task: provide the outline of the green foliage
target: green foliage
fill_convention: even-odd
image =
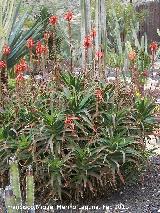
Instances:
[[[27,39],[31,37],[36,41],[39,39],[41,39],[43,35],[43,31],[44,31],[47,25],[48,17],[49,15],[45,14],[45,17],[43,14],[43,9],[40,14],[36,21],[33,21],[32,27],[31,25],[30,28],[25,29],[25,24],[31,12],[32,11],[28,10],[24,13],[22,15],[20,11],[21,9],[21,0],[17,3],[17,2],[13,0],[11,4],[9,0],[5,1],[8,5],[14,5],[14,9],[10,6],[8,10],[7,11],[11,10],[7,14],[6,12],[5,4],[3,4],[3,11],[2,15],[3,19],[2,21],[3,25],[2,27],[5,31],[7,34],[2,37],[1,38],[1,42],[0,51],[2,55],[2,49],[4,44],[6,43],[10,46],[11,50],[11,53],[7,59],[7,61],[8,69],[12,68],[19,60],[21,58],[26,54],[28,53],[28,51],[26,47],[26,43]],[[16,21],[19,19],[21,21]],[[6,25],[5,23],[6,20]]]
[[[136,26],[137,22],[141,22],[143,21],[146,14],[146,12],[145,11],[137,12],[136,11],[133,4],[127,4],[121,3],[123,2],[119,0],[117,1],[105,0],[107,1],[106,6],[107,4],[107,18],[110,28],[111,32],[110,30],[111,34],[114,28],[112,27],[117,23],[114,23],[112,8],[114,7],[117,19],[118,22],[120,27],[120,31],[123,35],[124,39],[129,35],[133,34],[132,33],[132,28]]]
[[[2,177],[9,170],[13,191],[12,196],[6,196],[6,204],[17,202],[22,204],[22,197],[19,182],[21,182],[21,176],[29,165],[33,166],[34,180],[32,170],[27,170],[26,187],[26,201],[27,205],[34,205],[34,193],[39,196],[45,197],[50,196],[57,198],[63,199],[67,197],[78,200],[86,196],[90,197],[95,196],[110,188],[115,189],[118,183],[125,184],[127,172],[132,168],[137,170],[144,165],[149,152],[145,150],[144,141],[145,137],[153,131],[156,125],[153,116],[155,105],[153,101],[146,98],[139,97],[135,97],[128,85],[123,85],[120,80],[118,71],[122,70],[125,64],[128,59],[127,55],[132,49],[132,41],[135,40],[135,46],[137,49],[137,60],[130,64],[135,65],[139,72],[142,72],[150,67],[150,63],[149,56],[147,52],[147,40],[143,38],[140,45],[136,35],[136,30],[138,18],[132,6],[128,5],[126,8],[119,2],[110,3],[108,9],[107,18],[108,28],[110,43],[108,43],[108,52],[105,57],[106,49],[106,16],[104,8],[105,2],[102,0],[96,0],[96,7],[97,12],[95,20],[98,30],[93,50],[95,51],[100,49],[104,51],[103,62],[99,60],[95,60],[95,70],[102,74],[102,68],[104,75],[106,61],[109,67],[116,68],[116,83],[114,84],[103,81],[95,81],[90,77],[66,72],[60,65],[58,48],[61,44],[60,27],[59,23],[56,27],[51,26],[54,37],[51,36],[48,41],[49,55],[49,59],[54,61],[54,70],[41,81],[31,78],[27,80],[17,82],[10,80],[8,93],[2,108],[0,108],[0,156],[1,160],[0,164]],[[31,28],[25,30],[23,27],[26,22],[28,15],[28,11],[23,15],[20,22],[16,23],[19,7],[17,9],[8,40],[12,50],[7,62],[10,69],[23,55],[27,54],[26,41],[31,35],[35,41],[40,39],[47,23],[49,14],[45,7]],[[82,25],[83,28],[85,23],[85,33],[90,33],[91,22],[83,16]],[[45,58],[39,68],[43,65],[44,72],[47,71],[50,61]],[[85,8],[89,11],[84,15],[90,18],[91,7],[88,0]],[[13,160],[9,166],[8,161],[11,157],[16,157],[17,162]],[[93,70],[89,68],[88,64],[82,64],[87,66],[87,71],[92,72]],[[21,174],[19,174],[18,164],[22,169]],[[54,46],[54,41],[59,43]],[[34,192],[34,181],[36,187]],[[87,34],[82,33],[82,37]],[[45,67],[44,61],[47,62]],[[13,193],[16,197],[15,201]]]
[[[63,200],[65,195],[78,199],[91,191],[95,195],[102,192],[104,188],[110,185],[114,188],[119,180],[124,184],[126,181],[125,172],[122,168],[126,168],[129,163],[137,168],[144,163],[146,154],[139,140],[145,134],[153,129],[154,125],[152,118],[152,113],[154,109],[154,105],[151,101],[136,99],[129,103],[126,96],[127,108],[121,95],[117,96],[117,92],[114,85],[91,81],[87,84],[83,77],[64,73],[60,79],[60,84],[55,84],[52,81],[45,84],[45,90],[40,90],[38,84],[33,91],[28,85],[26,93],[19,92],[19,96],[15,100],[14,91],[10,97],[12,101],[5,108],[1,115],[0,147],[1,163],[2,172],[8,170],[8,166],[6,162],[8,158],[16,156],[17,160],[21,163],[22,168],[32,164],[35,176],[36,190],[36,195],[46,190],[46,185],[51,189],[49,193],[52,193],[53,197],[58,197]],[[99,102],[95,94],[96,89],[100,89],[103,99]],[[32,191],[28,191],[28,196],[32,194]],[[32,180],[27,180],[30,186]],[[31,196],[29,203],[33,198]],[[138,141],[137,134],[139,135]],[[118,90],[122,91],[122,88]]]

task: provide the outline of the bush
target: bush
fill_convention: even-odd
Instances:
[[[102,190],[107,188],[111,185],[114,189],[118,180],[125,184],[125,177],[123,169],[129,162],[136,167],[141,166],[146,159],[145,154],[143,137],[153,128],[152,114],[154,106],[150,100],[133,97],[129,105],[125,108],[125,103],[124,94],[119,94],[118,99],[116,90],[113,84],[98,83],[93,81],[86,83],[83,77],[65,73],[61,76],[59,85],[51,81],[39,85],[35,83],[31,84],[30,80],[16,92],[13,89],[10,94],[10,101],[6,105],[4,110],[0,114],[1,130],[0,132],[1,176],[8,170],[7,158],[16,156],[16,157],[22,169],[32,164],[35,178],[37,193],[51,191],[53,196],[61,198],[66,194],[70,197],[74,196],[77,199],[84,196],[87,192],[91,191],[93,196],[97,194]],[[125,94],[126,99],[131,95]],[[123,89],[122,85],[120,90],[122,93]]]

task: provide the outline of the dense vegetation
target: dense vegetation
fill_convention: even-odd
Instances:
[[[1,159],[0,166],[1,185],[5,190],[6,197],[5,202],[6,206],[16,204],[20,205],[25,197],[24,203],[30,206],[34,204],[34,194],[43,198],[42,203],[51,202],[54,198],[79,200],[85,197],[91,198],[109,190],[113,190],[125,183],[136,173],[140,174],[151,152],[146,149],[146,138],[157,128],[158,124],[155,119],[155,115],[158,111],[155,97],[151,97],[149,92],[145,90],[146,81],[153,75],[154,65],[159,44],[152,42],[149,46],[145,35],[139,43],[136,34],[136,25],[139,19],[132,4],[125,8],[122,3],[110,4],[110,8],[106,8],[105,1],[97,0],[94,7],[90,1],[80,1],[81,11],[81,23],[76,21],[79,17],[71,11],[66,11],[62,16],[49,14],[47,9],[43,8],[38,16],[27,26],[28,12],[22,15],[20,11],[21,5],[13,0],[6,0],[6,5],[1,3],[0,36],[1,45],[0,76],[0,154]],[[107,77],[113,70],[115,79],[111,81]],[[13,190],[15,197],[13,203],[13,196],[9,192]],[[8,208],[8,212],[12,212],[12,209]],[[77,33],[80,28],[81,35]],[[130,20],[130,15],[135,18]],[[110,29],[110,34],[105,33]],[[11,183],[11,187],[6,186]],[[20,186],[23,190],[21,194]],[[20,15],[21,19],[17,22]]]

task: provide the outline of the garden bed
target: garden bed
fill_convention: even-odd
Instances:
[[[69,212],[77,213],[81,212],[96,213],[156,213],[160,212],[160,155],[156,155],[151,157],[149,161],[149,166],[144,172],[142,181],[136,184],[131,183],[127,185],[115,192],[109,199],[107,194],[100,198],[95,198],[95,200],[91,202],[81,202],[81,204],[76,204],[72,203],[72,206],[68,204],[57,202],[55,202],[54,209],[55,213],[71,213]],[[42,213],[47,212],[53,212],[52,209],[48,211],[41,211]],[[71,208],[68,211],[67,208]]]

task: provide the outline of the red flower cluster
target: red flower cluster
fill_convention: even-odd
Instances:
[[[150,48],[151,52],[156,52],[158,48],[158,46],[157,42],[153,42],[150,44]]]
[[[72,11],[68,11],[64,16],[64,18],[65,20],[70,22],[73,18],[73,12]]]
[[[3,55],[8,56],[11,52],[11,50],[9,46],[5,44],[3,48]]]
[[[0,61],[0,69],[3,69],[7,67],[7,65],[5,61],[1,60]]]
[[[97,61],[98,59],[102,59],[104,55],[105,54],[101,51],[97,51],[96,53],[96,57]]]
[[[98,89],[95,90],[95,95],[98,101],[102,101],[103,99],[103,94],[102,90],[98,88]]]
[[[45,32],[43,36],[44,40],[47,41],[48,41],[48,40],[50,37],[50,33],[49,32]]]
[[[30,50],[31,49],[34,47],[34,40],[31,38],[30,37],[27,41],[27,46]]]
[[[75,128],[75,124],[72,122],[75,120],[79,120],[80,118],[79,117],[75,117],[71,115],[67,115],[65,121],[64,120],[65,125],[72,129],[73,131]]]
[[[22,73],[21,73],[17,75],[16,80],[18,82],[26,80],[25,79]]]
[[[89,35],[85,36],[83,46],[87,49],[91,47],[92,45],[92,43],[96,36],[96,31],[94,27]]]
[[[15,71],[17,75],[16,80],[17,82],[22,81],[24,81],[25,80],[23,74],[26,70],[27,70],[28,66],[25,60],[26,59],[21,59],[19,64],[16,65]]]
[[[91,36],[86,36],[84,39],[84,43],[83,44],[86,49],[90,48],[92,45],[92,40]]]
[[[43,45],[41,41],[38,41],[36,47],[36,54],[40,56],[40,55],[48,53],[47,52],[47,47]]]
[[[58,22],[58,17],[56,16],[51,16],[49,19],[49,23],[52,25],[56,25]]]
[[[20,63],[16,65],[16,66],[15,70],[17,74],[22,74],[27,70],[28,66],[25,60],[23,59],[21,59]]]

